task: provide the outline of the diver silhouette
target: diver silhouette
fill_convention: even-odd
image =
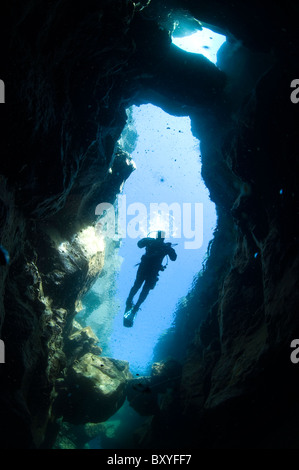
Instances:
[[[134,284],[130,291],[129,295],[126,301],[126,308],[124,316],[124,326],[132,326],[134,317],[143,302],[144,302],[148,295],[150,290],[154,288],[158,280],[159,275],[159,271],[165,271],[166,266],[161,265],[165,256],[169,256],[170,260],[175,261],[177,257],[176,251],[172,248],[172,243],[164,243],[165,236],[165,232],[159,230],[155,238],[144,238],[139,240],[137,244],[139,248],[145,248],[146,252],[141,259]],[[144,282],[143,287],[137,302],[133,307],[133,298],[141,287]]]

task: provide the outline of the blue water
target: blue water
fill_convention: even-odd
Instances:
[[[129,361],[132,372],[143,374],[147,372],[152,360],[153,349],[160,336],[164,334],[173,322],[177,302],[188,293],[195,275],[199,272],[216,223],[216,214],[214,204],[210,201],[208,192],[201,178],[200,148],[198,140],[194,138],[191,132],[190,118],[170,116],[161,109],[149,104],[133,108],[133,116],[138,136],[137,147],[132,155],[137,167],[125,184],[122,194],[126,196],[126,206],[139,202],[149,207],[151,202],[180,203],[188,203],[192,210],[195,203],[203,203],[203,227],[197,230],[203,230],[203,245],[197,249],[187,249],[184,243],[188,240],[184,237],[166,240],[178,244],[175,248],[178,256],[175,262],[169,262],[165,271],[160,274],[160,278],[154,290],[152,290],[137,315],[132,329],[123,328],[123,315],[126,299],[133,284],[137,269],[136,265],[145,251],[137,247],[137,239],[126,236],[122,241],[119,253],[123,260],[117,281],[117,301],[119,309],[114,321],[114,325],[109,347],[112,357]],[[160,223],[154,228],[148,224],[148,230],[162,228]],[[127,224],[135,217],[127,215]]]

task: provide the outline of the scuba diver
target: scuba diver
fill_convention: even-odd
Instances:
[[[130,327],[133,326],[133,318],[148,295],[150,290],[154,288],[158,280],[159,271],[164,271],[166,267],[162,265],[163,260],[166,255],[174,262],[178,256],[172,247],[172,243],[164,243],[165,236],[165,232],[159,230],[155,238],[144,238],[138,241],[138,248],[146,248],[146,253],[142,256],[136,276],[136,279],[132,288],[126,301],[126,307],[124,317],[124,326]],[[133,306],[133,298],[141,287],[144,282],[144,284],[137,303]]]

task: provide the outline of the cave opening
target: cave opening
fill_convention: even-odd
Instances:
[[[190,31],[189,30],[185,31],[184,29],[178,34],[175,29],[172,35],[172,43],[178,47],[186,51],[191,53],[200,54],[204,56],[208,59],[215,64],[217,64],[217,55],[218,51],[222,45],[226,42],[226,36],[215,31],[209,27],[200,26],[194,30]]]
[[[121,308],[115,319],[110,342],[110,350],[112,357],[128,360],[132,371],[139,374],[148,374],[152,363],[154,346],[172,325],[177,304],[188,292],[202,264],[216,224],[216,213],[214,205],[210,200],[208,192],[201,178],[201,171],[199,141],[192,136],[190,118],[171,116],[158,107],[149,104],[138,107],[134,106],[130,113],[138,136],[135,150],[132,155],[136,165],[136,169],[124,185],[123,191],[128,209],[133,206],[137,211],[127,223],[135,225],[135,232],[127,233],[122,241],[119,253],[123,260],[117,282],[117,294]],[[130,289],[134,281],[138,263],[143,252],[137,246],[137,241],[142,237],[155,237],[157,230],[166,230],[166,242],[171,242],[178,256],[176,261],[164,260],[165,271],[160,274],[158,283],[148,296],[137,315],[132,329],[123,328],[122,320],[123,308]],[[137,201],[147,210],[139,210],[140,206],[134,206]]]
[[[107,239],[105,267],[102,274],[83,300],[83,308],[77,317],[80,322],[91,326],[99,338],[104,355],[129,362],[131,373],[139,375],[149,374],[154,357],[155,347],[171,328],[175,328],[176,311],[189,293],[207,255],[207,250],[217,223],[216,210],[201,175],[200,141],[192,135],[192,123],[189,116],[176,116],[169,113],[149,102],[138,106],[134,105],[127,109],[127,122],[117,145],[131,157],[135,170],[125,182],[114,206],[115,215],[122,211],[122,225],[118,243]],[[174,264],[166,258],[166,270],[160,274],[158,283],[150,293],[136,316],[133,329],[123,328],[123,316],[126,299],[134,282],[139,262],[144,251],[137,248],[137,241],[143,237],[155,237],[157,230],[166,230],[166,241],[172,242],[178,256]],[[217,64],[217,52],[227,38],[193,19],[190,35],[190,22],[181,21],[179,27],[177,22],[172,35],[172,43],[190,53],[203,54],[213,63]],[[176,359],[180,359],[184,356],[181,351]],[[139,298],[140,290],[134,299]]]
[[[130,152],[136,168],[127,180],[116,203],[116,213],[121,204],[126,217],[126,223],[121,234],[120,247],[116,249],[113,242],[106,256],[106,268],[85,299],[84,307],[78,318],[84,316],[85,322],[91,326],[99,338],[104,355],[129,362],[131,373],[141,375],[149,374],[153,359],[155,346],[174,324],[176,310],[191,289],[193,281],[202,267],[217,221],[215,206],[209,197],[209,193],[201,177],[200,143],[192,134],[191,121],[188,116],[179,117],[170,115],[157,106],[147,104],[139,106],[134,106],[128,110],[128,121],[119,142],[124,150]],[[166,230],[166,241],[173,244],[177,254],[177,259],[173,264],[170,260],[164,259],[165,271],[160,274],[156,287],[151,291],[136,316],[133,328],[123,328],[123,316],[126,299],[135,279],[138,264],[144,251],[137,248],[137,241],[143,237],[155,237],[156,230]]]

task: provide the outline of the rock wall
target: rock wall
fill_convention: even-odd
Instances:
[[[45,6],[43,2],[27,1],[23,5],[7,4],[3,13],[6,22],[2,29],[4,50],[1,59],[6,90],[6,103],[1,108],[2,155],[1,160],[1,243],[10,253],[10,265],[1,269],[1,338],[5,342],[6,364],[1,369],[1,419],[5,432],[1,438],[2,447],[41,447],[51,445],[55,436],[55,418],[53,404],[57,397],[56,382],[66,368],[71,367],[72,357],[65,348],[80,299],[90,288],[102,271],[106,244],[97,235],[94,225],[96,205],[103,201],[112,202],[122,183],[132,170],[130,162],[115,145],[126,120],[120,89],[116,84],[134,45],[130,42],[126,44],[126,33],[134,12],[131,2],[107,2],[101,9],[93,2],[74,8],[71,2],[59,1]]]
[[[1,129],[0,243],[10,252],[10,265],[0,267],[0,338],[5,341],[7,362],[0,370],[1,383],[0,402],[3,447],[31,448],[51,447],[57,433],[54,420],[60,415],[57,382],[63,373],[79,373],[68,344],[79,299],[92,285],[103,267],[105,244],[93,239],[95,206],[101,202],[113,202],[117,191],[132,170],[129,160],[115,145],[126,122],[125,107],[149,101],[176,115],[190,115],[194,134],[201,140],[204,179],[217,206],[219,222],[207,265],[184,315],[180,315],[175,339],[183,335],[185,355],[180,386],[173,389],[172,398],[164,403],[162,412],[154,414],[149,430],[141,446],[248,447],[287,447],[290,433],[295,447],[298,433],[285,432],[298,415],[294,387],[298,381],[295,367],[289,360],[289,343],[299,332],[296,317],[298,301],[297,209],[298,205],[296,181],[297,159],[296,125],[299,107],[290,102],[290,83],[297,75],[298,44],[295,21],[297,5],[290,1],[269,10],[265,2],[210,2],[204,5],[192,0],[155,1],[134,3],[128,0],[86,1],[80,4],[64,0],[47,3],[30,0],[24,3],[12,2],[3,7],[1,34],[1,60],[6,102],[0,107]],[[184,18],[191,15],[226,32],[237,52],[225,51],[220,70],[203,58],[177,50],[170,42],[171,18]],[[88,249],[87,236],[94,240],[93,250]]]
[[[240,48],[236,57],[224,57],[219,66],[228,71],[229,86],[238,78],[244,89],[240,96],[232,95],[230,87],[226,91],[230,98],[231,112],[228,126],[219,120],[212,133],[207,128],[202,134],[203,174],[218,209],[218,227],[210,252],[210,257],[191,297],[177,315],[178,331],[174,333],[173,347],[187,344],[188,352],[185,357],[180,391],[173,394],[179,403],[169,419],[177,423],[171,430],[157,414],[150,428],[150,445],[178,445],[197,448],[297,448],[298,438],[295,422],[298,416],[298,404],[294,391],[298,383],[297,369],[290,361],[290,344],[292,339],[298,336],[298,321],[296,313],[298,304],[298,214],[298,196],[294,176],[298,170],[296,132],[299,111],[290,100],[290,82],[299,73],[294,58],[298,51],[298,43],[293,39],[291,23],[281,18],[281,32],[284,42],[271,42],[271,54],[265,54],[265,43],[260,49],[255,42],[261,32],[257,27],[250,33],[244,28],[239,36],[256,51],[250,58],[251,66],[244,77],[234,61],[239,57],[248,62],[248,50]],[[202,124],[196,117],[193,121],[194,132],[201,136]],[[230,172],[229,177],[216,166],[225,161]],[[266,69],[262,71],[259,65],[260,53],[264,54]],[[288,38],[288,46],[282,57],[282,46]],[[267,42],[271,37],[268,28],[264,25]],[[232,187],[223,192],[228,182],[237,190],[234,194]],[[186,432],[183,438],[179,432],[183,428]]]

